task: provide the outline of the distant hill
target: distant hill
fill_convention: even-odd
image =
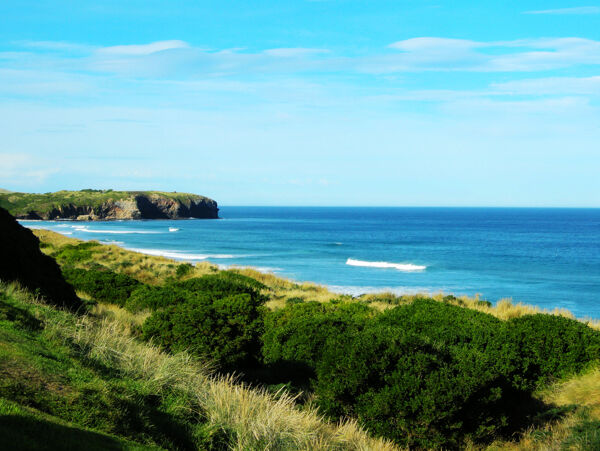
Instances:
[[[144,219],[168,219],[195,218],[214,219],[218,218],[218,207],[215,201],[206,197],[194,194],[185,193],[150,191],[129,191],[95,190],[88,189],[79,191],[61,191],[43,194],[21,193],[0,190],[0,207],[4,208],[17,218],[22,219],[38,219],[51,220],[58,219],[81,220]]]

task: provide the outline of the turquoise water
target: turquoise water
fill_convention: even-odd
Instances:
[[[124,247],[193,262],[207,259],[220,265],[252,266],[300,281],[312,281],[327,285],[340,292],[355,294],[390,289],[396,293],[437,292],[472,295],[479,293],[483,298],[494,302],[504,297],[546,308],[565,307],[580,317],[600,318],[600,209],[496,209],[474,208],[323,208],[271,207],[221,207],[221,220],[182,220],[90,222],[22,221],[25,226],[46,228],[78,238],[118,244]]]

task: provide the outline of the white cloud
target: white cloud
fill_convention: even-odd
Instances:
[[[600,14],[600,7],[594,6],[587,6],[583,7],[576,7],[555,9],[541,10],[527,11],[522,14],[543,15],[579,15]]]
[[[176,49],[189,48],[189,44],[180,40],[169,40],[167,41],[160,41],[139,45],[121,45],[101,48],[97,50],[97,53],[106,55],[139,56],[150,55],[159,52]]]
[[[13,183],[17,183],[20,185],[32,185],[44,182],[49,176],[59,171],[50,166],[47,161],[24,153],[0,153],[0,178],[5,186],[1,187],[10,189]]]
[[[600,76],[594,76],[590,77],[553,77],[518,80],[501,83],[492,83],[491,88],[500,93],[520,95],[600,95]]]
[[[389,47],[403,51],[398,54],[372,58],[366,61],[365,70],[378,73],[389,73],[407,71],[468,71],[491,72],[513,72],[544,71],[582,65],[600,65],[600,41],[574,37],[562,38],[544,38],[489,42],[428,37],[411,39],[393,43]]]
[[[473,48],[480,47],[486,45],[479,42],[469,40],[432,37],[419,37],[395,42],[389,45],[388,47],[410,52],[423,51],[434,51],[449,50],[453,51],[462,50],[469,50]]]
[[[439,71],[488,72],[525,72],[546,71],[584,65],[600,65],[600,41],[575,37],[526,39],[507,41],[479,41],[433,37],[420,37],[395,42],[387,46],[389,50],[369,55],[349,56],[336,55],[326,49],[310,48],[274,48],[252,53],[243,49],[228,49],[212,51],[190,45],[183,41],[161,41],[137,45],[123,45],[74,51],[67,50],[71,44],[59,43],[34,43],[32,48],[53,48],[66,50],[55,53],[28,51],[0,52],[0,66],[4,68],[100,75],[111,73],[127,77],[155,79],[192,80],[241,76],[246,77],[251,74],[270,75],[313,73],[325,73],[394,74],[406,72]]]
[[[330,52],[326,49],[304,48],[274,48],[272,49],[268,49],[263,52],[264,54],[276,57],[282,57],[286,58],[291,57],[300,57],[326,53]]]

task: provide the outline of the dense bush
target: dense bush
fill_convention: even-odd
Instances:
[[[260,336],[262,332],[264,309],[261,298],[253,298],[248,292],[220,297],[199,294],[196,298],[154,312],[143,324],[143,336],[147,339],[154,339],[158,344],[171,351],[187,350],[195,354],[208,358],[224,370],[234,370],[252,363],[260,351]]]
[[[522,409],[527,400],[527,394],[517,392],[488,358],[473,350],[452,351],[446,346],[400,328],[372,325],[363,331],[331,336],[325,346],[323,356],[317,364],[317,376],[316,391],[318,402],[324,412],[334,418],[342,416],[355,417],[374,434],[389,438],[403,446],[426,448],[457,448],[466,437],[478,441],[489,438],[519,416],[516,409]]]
[[[188,274],[193,270],[193,266],[192,265],[188,263],[184,263],[177,266],[176,272],[176,276],[178,277],[182,277]]]
[[[208,275],[198,278],[194,278],[179,282],[174,283],[172,286],[194,292],[210,293],[215,296],[221,295],[248,294],[254,299],[265,299],[259,292],[267,287],[255,279],[235,273],[225,271],[220,273]]]
[[[169,285],[165,286],[158,286],[140,285],[132,291],[129,298],[125,304],[125,308],[133,312],[144,310],[156,310],[187,301],[198,296],[193,292],[182,288]]]
[[[83,242],[76,244],[68,244],[64,246],[56,253],[55,257],[61,264],[72,265],[88,260],[92,258],[92,248],[99,246],[99,243],[95,241],[89,241],[87,242]]]
[[[324,345],[330,337],[362,329],[368,320],[375,312],[369,306],[353,303],[327,304],[314,301],[288,304],[286,308],[270,313],[265,320],[265,333],[262,338],[263,342],[262,354],[266,364],[285,364],[291,367],[306,367],[314,369],[322,354]]]
[[[222,297],[239,294],[248,294],[256,302],[266,300],[259,292],[265,287],[259,281],[234,273],[222,272],[222,273],[190,279],[183,282],[172,282],[160,287],[141,285],[132,292],[125,305],[127,309],[134,312],[146,309],[156,310],[191,300],[201,296]]]
[[[87,293],[93,300],[117,304],[123,307],[133,291],[137,288],[141,286],[140,282],[124,274],[115,273],[107,270],[88,270],[76,268],[65,268],[63,271],[65,278],[76,290]]]
[[[524,384],[533,384],[530,388],[549,379],[561,378],[580,371],[593,360],[600,359],[600,332],[592,329],[579,321],[553,315],[535,314],[513,319],[506,323],[507,336],[504,340],[512,347],[518,350],[519,358],[519,366],[516,370],[516,374]]]
[[[581,370],[587,363],[600,357],[600,333],[579,322],[549,315],[527,316],[507,322],[477,311],[427,299],[419,299],[409,304],[378,313],[360,304],[320,304],[313,302],[288,305],[266,317],[262,353],[266,364],[276,365],[284,383],[292,373],[311,380],[318,404],[333,419],[346,416],[356,417],[371,431],[409,447],[455,448],[463,445],[466,438],[479,443],[502,433],[513,433],[546,408],[532,398],[533,390],[549,378],[562,376]]]

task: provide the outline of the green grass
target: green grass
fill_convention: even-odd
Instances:
[[[8,449],[16,451],[35,450],[79,450],[84,449],[92,451],[111,450],[135,451],[148,450],[161,450],[162,448],[134,443],[112,435],[99,432],[64,421],[54,416],[43,413],[38,410],[20,405],[0,397],[0,449]]]
[[[370,437],[353,422],[329,424],[312,408],[297,409],[293,398],[282,392],[276,394],[242,385],[230,376],[215,377],[207,366],[185,352],[169,355],[153,345],[139,341],[128,327],[137,320],[135,316],[114,305],[98,304],[88,316],[79,316],[41,303],[30,293],[13,284],[0,283],[0,449],[166,449],[303,450],[322,449],[338,450],[395,449],[391,444]],[[12,444],[4,447],[2,440]]]
[[[16,303],[0,311],[0,321],[7,321],[34,335],[47,335],[58,343],[72,343],[67,347],[87,363],[87,369],[108,368],[115,377],[101,373],[87,402],[94,408],[99,399],[108,406],[105,410],[116,412],[123,410],[130,416],[132,411],[118,402],[122,398],[141,400],[141,412],[147,412],[143,399],[150,393],[157,396],[164,411],[172,412],[166,399],[178,399],[177,405],[200,412],[196,419],[183,419],[183,424],[196,429],[201,436],[235,449],[285,449],[378,449],[390,443],[370,442],[356,425],[344,430],[344,441],[351,435],[353,445],[344,447],[331,438],[333,425],[311,416],[319,402],[319,392],[308,391],[298,399],[306,402],[298,412],[295,401],[287,397],[283,407],[274,405],[281,393],[274,397],[263,389],[249,389],[230,379],[214,380],[206,372],[191,370],[187,363],[177,364],[185,353],[169,355],[136,338],[149,312],[128,312],[117,305],[97,304],[93,311],[95,315],[86,319],[86,332],[82,336],[72,320],[61,323],[31,310],[35,305]],[[563,384],[554,395],[532,393],[536,399],[558,409],[559,415],[528,422],[529,430],[520,429],[513,435],[487,434],[489,438],[476,444],[465,442],[461,444],[471,449],[485,449],[487,440],[495,440],[490,449],[595,449],[598,445],[597,427],[600,420],[600,372],[591,370],[587,375],[577,374],[582,368],[570,364],[563,370],[559,364],[569,364],[568,357],[576,364],[588,362],[577,354],[578,348],[569,349],[552,344],[564,335],[548,336],[548,330],[574,330],[569,343],[580,343],[584,324],[551,315],[527,316],[538,311],[530,307],[503,302],[496,306],[480,300],[439,295],[425,302],[415,297],[402,297],[391,295],[371,295],[353,299],[348,297],[328,303],[336,295],[317,285],[302,284],[245,270],[239,272],[263,282],[257,289],[270,298],[268,306],[285,317],[292,306],[300,307],[311,300],[319,300],[335,310],[346,304],[364,308],[377,317],[390,319],[380,327],[390,327],[397,323],[423,328],[427,346],[432,345],[444,362],[457,358],[461,363],[463,343],[480,342],[488,331],[498,333],[500,325],[507,324],[506,332],[518,332],[514,338],[520,345],[508,346],[508,350],[529,348],[528,371],[537,368],[552,376],[543,382],[544,390]],[[131,276],[155,289],[164,284],[194,283],[193,278],[218,271],[208,263],[192,266],[94,243],[86,244],[47,232],[35,231],[43,243],[43,251],[56,257],[62,265],[98,271],[110,270]],[[118,437],[146,445],[173,447],[156,438],[143,439],[133,433],[117,432]],[[468,369],[457,375],[455,386],[459,390],[463,379],[476,379],[476,373]],[[102,433],[115,434],[109,423],[101,427],[92,423],[80,425]],[[503,359],[492,359],[489,366],[473,353],[472,362],[485,371]],[[332,362],[340,366],[343,358],[361,346],[349,346],[348,350],[333,356]],[[472,318],[488,318],[483,328],[469,332]],[[459,327],[450,338],[448,329],[438,328],[437,323],[454,324]],[[436,349],[451,338],[453,344],[448,355]],[[111,401],[102,396],[106,386],[119,399]],[[371,368],[373,364],[359,365],[353,360],[346,368]],[[364,355],[378,359],[382,352],[366,350]],[[561,358],[552,363],[554,348],[561,348]],[[47,384],[56,384],[49,372],[42,375]],[[58,328],[76,332],[60,333],[60,340],[55,340]],[[156,370],[161,362],[168,366],[168,371]],[[11,341],[0,336],[0,348]],[[174,381],[158,385],[143,381]],[[66,414],[60,414],[63,421],[74,421]],[[116,319],[111,325],[103,322],[108,317]],[[439,312],[447,310],[449,317],[445,320]],[[301,334],[313,340],[315,332]],[[523,398],[511,404],[523,407]],[[342,342],[333,348],[342,350],[346,342]],[[408,425],[407,432],[416,431],[415,425]],[[431,436],[431,428],[425,428],[423,434]],[[217,272],[222,275],[233,275],[232,271]],[[26,377],[16,379],[37,380],[25,373]],[[440,395],[433,401],[446,402]],[[555,312],[559,315],[568,316],[567,312]],[[341,381],[350,380],[342,374]],[[551,358],[543,357],[548,350]]]
[[[91,436],[110,443],[109,434],[146,446],[173,449],[200,449],[212,441],[211,432],[206,426],[201,412],[187,410],[180,407],[186,404],[186,398],[179,393],[167,392],[160,397],[146,381],[124,375],[120,371],[86,355],[79,346],[57,333],[61,328],[67,330],[75,326],[77,319],[74,315],[35,303],[30,294],[5,285],[0,293],[0,396],[8,413],[15,403],[22,407],[15,415],[3,419],[2,423],[23,424],[25,428],[33,428],[36,422],[45,423],[50,436],[69,423],[80,429],[72,438],[76,441]],[[58,418],[67,423],[58,424],[31,412]],[[115,450],[121,442],[113,440]]]
[[[98,207],[107,202],[131,199],[137,195],[158,196],[179,201],[187,205],[191,200],[198,201],[206,198],[198,195],[187,193],[166,192],[156,191],[124,191],[102,190],[89,190],[67,191],[66,190],[41,194],[34,193],[0,192],[0,207],[5,208],[14,216],[24,215],[31,211],[41,214],[49,212],[56,208],[67,205],[80,206],[88,206],[94,208]]]

